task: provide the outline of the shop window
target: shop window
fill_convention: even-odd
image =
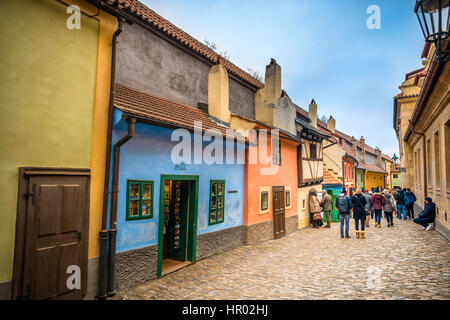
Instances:
[[[445,125],[445,144],[446,148],[445,149],[445,163],[446,183],[446,188],[448,193],[450,193],[450,147],[447,146],[450,146],[450,119]]]
[[[398,174],[393,174],[393,178],[396,179],[398,179]]]
[[[428,188],[430,188],[432,183],[431,177],[432,179],[431,168],[431,141],[429,138],[426,143],[426,166],[427,182]]]
[[[153,181],[127,180],[127,203],[126,220],[131,220],[146,219],[153,218]]]
[[[225,222],[224,221],[225,197],[225,180],[211,180],[210,185],[210,204],[209,209],[209,225],[217,224]]]
[[[273,137],[272,141],[271,146],[272,144],[272,163],[275,165],[281,165],[281,146],[279,138],[278,139],[274,139]]]

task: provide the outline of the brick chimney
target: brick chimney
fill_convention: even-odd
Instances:
[[[327,122],[327,126],[328,130],[329,130],[333,133],[335,133],[336,121],[331,115]]]
[[[223,64],[222,59],[219,59],[219,64],[212,66],[209,72],[208,79],[208,113],[212,116],[224,122],[229,123],[231,118],[231,115],[229,109],[229,81],[227,71]]]
[[[360,145],[362,149],[361,152],[361,161],[364,165],[366,161],[365,158],[365,154],[366,156],[365,151],[366,153],[365,146],[365,138],[362,136],[360,139]]]
[[[312,126],[317,128],[317,114],[318,108],[316,103],[314,99],[312,99],[311,103],[309,106],[309,117],[311,121],[311,124]]]
[[[255,95],[255,114],[256,120],[261,121],[270,125],[273,125],[273,109],[281,95],[281,67],[277,64],[276,60],[272,58],[270,62],[266,67],[265,76],[265,87],[257,91]]]

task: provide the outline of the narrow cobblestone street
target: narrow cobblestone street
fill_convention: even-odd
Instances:
[[[400,221],[395,218],[395,228],[386,228],[384,220],[382,229],[374,229],[372,220],[365,240],[355,239],[353,220],[351,221],[352,239],[340,239],[338,223],[334,223],[331,229],[304,229],[289,235],[284,238],[239,248],[202,260],[195,264],[157,280],[150,281],[131,290],[118,293],[124,299],[297,299],[450,299],[450,244],[436,231],[425,231],[411,221]]]

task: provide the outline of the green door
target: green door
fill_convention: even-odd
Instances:
[[[189,212],[189,181],[174,180],[173,183],[173,187],[170,216],[169,230],[168,257],[175,260],[183,261],[187,260],[187,235]]]
[[[339,195],[339,191],[333,190],[329,190],[327,191],[332,197],[332,203],[331,220],[333,222],[337,222],[339,221],[338,212],[335,206],[335,202],[338,195]]]

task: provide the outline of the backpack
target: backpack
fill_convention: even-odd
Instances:
[[[410,199],[407,194],[406,196],[405,194],[404,198],[404,202],[406,206],[409,206],[411,201],[410,200]]]
[[[340,212],[349,212],[348,203],[346,198],[344,197],[346,196],[339,196],[338,201],[338,208]]]

